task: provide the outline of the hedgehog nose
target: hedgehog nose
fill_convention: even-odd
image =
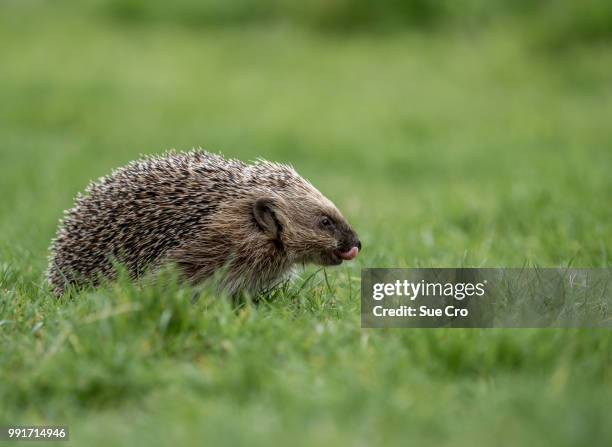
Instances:
[[[357,239],[356,246],[357,247],[360,252],[362,248],[362,245],[359,239],[358,241]]]

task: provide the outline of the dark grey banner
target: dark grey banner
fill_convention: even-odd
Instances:
[[[484,269],[468,268],[444,268],[440,269],[362,269],[361,298],[361,319],[363,328],[426,328],[443,327],[466,328],[538,328],[557,327],[612,328],[612,269],[488,268]]]

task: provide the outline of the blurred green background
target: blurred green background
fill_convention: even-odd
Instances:
[[[420,445],[611,445],[612,337],[609,331],[563,330],[361,330],[359,326],[359,272],[362,267],[548,266],[611,267],[612,232],[612,3],[601,0],[466,0],[318,0],[307,2],[280,0],[90,0],[84,1],[0,0],[0,423],[68,423],[77,445],[249,444],[349,445],[416,442]],[[185,289],[140,288],[127,282],[58,302],[52,298],[43,280],[48,246],[62,212],[89,181],[143,154],[198,146],[248,161],[260,157],[291,163],[337,204],[359,232],[365,247],[357,262],[316,274],[304,287],[301,280],[269,302],[236,310],[210,296],[193,306]]]

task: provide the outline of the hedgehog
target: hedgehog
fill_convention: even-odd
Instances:
[[[268,290],[285,279],[296,265],[312,263],[322,266],[332,266],[354,259],[361,251],[361,243],[356,233],[335,205],[289,165],[259,159],[249,164],[199,149],[187,152],[170,151],[160,156],[150,156],[139,159],[90,184],[84,193],[78,195],[73,208],[65,212],[56,236],[51,245],[47,277],[55,295],[60,296],[72,287],[97,286],[103,281],[116,279],[119,264],[135,280],[168,264],[175,265],[182,278],[193,284],[200,284],[215,275],[220,288],[233,295],[243,292],[258,294]]]

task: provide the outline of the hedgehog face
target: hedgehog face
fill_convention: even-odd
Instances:
[[[309,191],[299,197],[269,198],[257,200],[254,206],[253,213],[260,228],[277,243],[292,261],[298,263],[312,263],[325,266],[341,264],[343,260],[352,260],[358,255],[362,245],[357,235],[336,207],[327,199],[319,193],[315,194]]]
[[[343,260],[352,260],[358,255],[361,248],[361,243],[356,233],[336,208],[334,207],[320,210],[314,223],[314,232],[316,233],[317,247],[312,249],[310,253],[310,262],[324,266],[341,264]]]

